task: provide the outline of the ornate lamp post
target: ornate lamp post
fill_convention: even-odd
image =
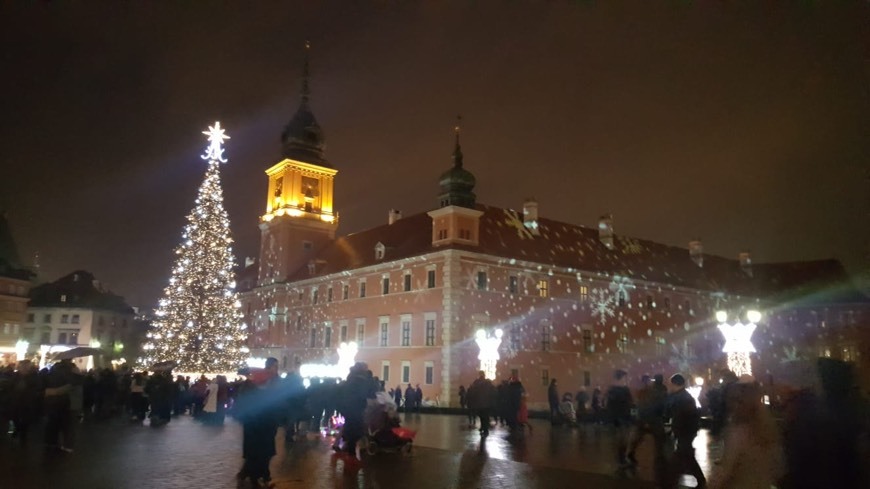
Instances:
[[[716,318],[719,323],[718,327],[725,338],[726,342],[722,351],[728,355],[727,361],[728,367],[737,377],[744,375],[752,375],[750,352],[755,354],[756,350],[751,341],[751,337],[761,318],[761,313],[754,310],[749,310],[746,315],[747,323],[743,323],[738,319],[734,324],[728,323],[728,314],[724,311],[716,312]]]
[[[475,340],[479,349],[479,353],[478,358],[480,362],[480,370],[484,371],[486,379],[495,379],[497,362],[500,357],[498,350],[504,332],[500,329],[496,329],[493,336],[489,336],[485,330],[480,329],[476,331]]]

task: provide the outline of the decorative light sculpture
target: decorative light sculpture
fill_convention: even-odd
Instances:
[[[751,341],[751,337],[757,326],[757,322],[761,320],[761,315],[758,311],[750,310],[747,314],[747,323],[742,323],[739,319],[733,324],[728,323],[728,314],[724,311],[716,312],[716,318],[719,323],[718,327],[727,341],[723,347],[723,352],[727,354],[727,360],[728,368],[738,377],[745,375],[752,375],[750,353],[755,353],[756,349]]]
[[[29,342],[25,340],[18,340],[15,345],[15,349],[16,361],[20,362],[21,361],[25,360],[26,353],[29,347]]]
[[[686,390],[692,397],[695,401],[696,407],[700,409],[702,407],[700,401],[700,395],[702,391],[704,383],[704,379],[701,377],[697,377],[694,379],[695,385],[686,388]]]
[[[495,379],[497,363],[500,357],[498,350],[504,332],[500,329],[496,329],[493,336],[489,336],[485,330],[480,329],[476,332],[475,341],[479,349],[479,353],[478,358],[480,362],[480,370],[484,372],[487,379]]]
[[[304,384],[308,387],[312,378],[321,378],[344,379],[348,374],[349,369],[355,364],[355,358],[358,351],[358,346],[356,342],[349,342],[347,343],[341,343],[337,349],[339,359],[336,364],[302,364],[299,368],[299,374],[304,380]]]

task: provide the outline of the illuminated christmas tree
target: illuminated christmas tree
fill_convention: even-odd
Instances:
[[[236,371],[247,356],[247,349],[244,345],[245,333],[235,292],[229,218],[224,208],[219,169],[220,164],[227,161],[223,154],[222,142],[229,138],[217,122],[204,133],[208,136],[209,145],[202,158],[208,161],[208,167],[192,211],[187,217],[180,246],[176,250],[176,259],[164,298],[160,301],[153,330],[149,334],[140,363],[146,367],[158,362],[175,361],[179,372],[200,373],[218,373]]]

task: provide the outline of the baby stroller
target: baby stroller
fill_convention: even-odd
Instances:
[[[570,393],[566,393],[558,407],[559,414],[563,422],[570,427],[573,427],[577,425],[577,416],[572,397]]]
[[[364,414],[364,419],[366,426],[366,433],[358,443],[359,452],[371,456],[381,452],[392,453],[400,453],[404,455],[410,454],[416,432],[400,426],[395,403],[387,394],[379,392],[374,400],[370,400]]]

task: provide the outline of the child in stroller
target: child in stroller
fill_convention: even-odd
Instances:
[[[409,453],[416,433],[412,430],[401,427],[395,404],[388,394],[379,392],[374,400],[370,400],[364,414],[364,420],[366,424],[367,433],[360,442],[360,451],[373,455],[379,452],[394,452]]]
[[[565,393],[558,407],[559,413],[564,423],[570,426],[576,426],[577,422],[577,417],[572,394],[568,393]]]

